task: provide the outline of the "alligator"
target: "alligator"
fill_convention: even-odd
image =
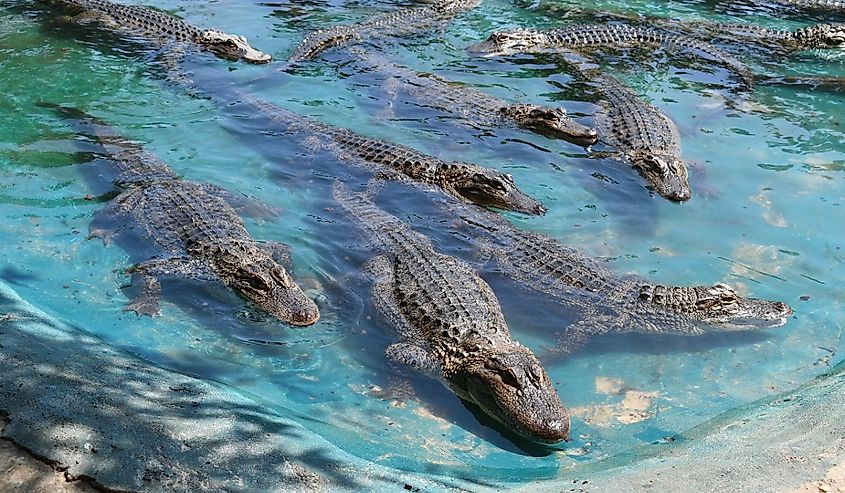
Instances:
[[[563,306],[581,312],[584,317],[563,330],[552,353],[567,355],[582,348],[591,336],[614,332],[629,332],[694,336],[712,332],[749,330],[782,326],[794,311],[784,302],[741,297],[732,287],[722,283],[694,286],[668,286],[654,283],[635,275],[617,275],[581,251],[547,235],[519,230],[505,219],[477,208],[464,207],[460,204],[446,205],[450,217],[457,217],[464,234],[477,241],[477,252],[483,263],[493,259],[498,271],[527,288],[547,296]]]
[[[406,8],[378,15],[356,24],[338,25],[316,31],[306,37],[297,47],[287,61],[291,64],[313,59],[330,48],[374,38],[408,36],[431,31],[435,27],[448,21],[459,13],[470,10],[479,4],[482,0],[439,0],[421,7]]]
[[[265,64],[271,60],[271,56],[252,47],[245,37],[229,34],[213,29],[201,29],[191,25],[169,14],[146,7],[114,3],[106,0],[43,0],[49,3],[57,5],[75,15],[70,20],[80,24],[97,24],[106,29],[129,36],[138,37],[160,44],[177,42],[211,52],[221,58],[258,64]]]
[[[818,48],[840,48],[845,47],[845,23],[820,23],[792,30],[784,30],[770,29],[752,24],[744,23],[723,23],[699,20],[684,22],[679,22],[673,19],[657,18],[651,18],[647,21],[663,29],[670,30],[701,39],[741,44],[743,48],[752,46],[783,51],[793,51]]]
[[[845,77],[831,76],[821,76],[811,75],[809,76],[785,76],[765,77],[758,80],[758,85],[796,87],[801,87],[810,89],[816,92],[820,91],[829,92],[845,92]]]
[[[467,47],[470,52],[491,56],[527,52],[537,52],[562,49],[571,51],[601,47],[667,47],[672,49],[690,51],[702,55],[722,64],[736,73],[746,87],[753,87],[754,79],[746,65],[730,54],[705,41],[659,28],[618,23],[577,25],[543,31],[531,29],[517,29],[494,32],[486,40]]]
[[[809,11],[814,14],[827,14],[840,17],[845,13],[845,1],[841,0],[773,0],[773,3],[783,6],[791,7],[797,10]],[[755,6],[759,5],[759,0],[755,1],[751,0],[751,4]]]
[[[658,194],[672,201],[687,201],[693,194],[689,185],[687,165],[681,157],[679,132],[675,123],[655,106],[645,101],[617,79],[596,70],[585,70],[580,73],[600,93],[599,110],[596,114],[596,124],[601,142],[616,149],[623,160],[638,171]]]
[[[566,440],[569,432],[569,417],[544,369],[531,350],[512,339],[497,299],[489,286],[465,263],[455,258],[435,252],[429,240],[395,217],[374,206],[366,195],[354,193],[337,182],[333,188],[333,197],[366,231],[379,255],[368,262],[364,270],[374,279],[373,294],[375,305],[383,316],[398,333],[400,341],[387,347],[386,356],[392,363],[409,367],[439,380],[459,397],[476,405],[511,431],[536,442],[553,444]]]
[[[416,182],[439,186],[445,192],[467,202],[535,215],[543,215],[546,210],[539,202],[525,194],[516,186],[511,175],[470,163],[460,162],[446,162],[408,147],[385,141],[365,137],[344,128],[332,126],[283,108],[268,101],[259,99],[240,91],[236,97],[256,113],[283,127],[286,132],[304,134],[303,141],[317,141],[340,159],[353,164],[363,163],[375,167],[380,178],[409,179]]]
[[[366,70],[377,70],[389,78],[390,83],[409,93],[420,102],[460,116],[474,125],[491,126],[510,124],[551,137],[564,139],[585,146],[593,143],[598,139],[596,130],[580,124],[568,117],[564,108],[521,103],[510,103],[466,85],[449,81],[432,74],[422,73],[394,64],[382,57],[366,52],[355,52],[355,56],[366,66]]]
[[[160,312],[161,277],[178,277],[224,284],[265,311],[290,324],[302,326],[311,325],[319,319],[319,309],[294,281],[283,265],[288,259],[288,246],[273,242],[258,242],[251,237],[230,201],[237,206],[239,197],[213,185],[180,179],[169,166],[136,144],[126,140],[105,123],[79,110],[43,104],[53,108],[62,117],[71,121],[80,132],[102,145],[104,155],[114,164],[119,193],[95,218],[91,225],[91,237],[101,237],[107,245],[113,238],[135,246],[142,244],[152,246],[164,253],[128,268],[133,284],[140,286],[140,292],[124,309],[140,315],[156,315]]]
[[[830,12],[845,13],[845,1],[841,0],[773,0],[777,3],[787,5],[795,8],[807,10],[823,11]]]

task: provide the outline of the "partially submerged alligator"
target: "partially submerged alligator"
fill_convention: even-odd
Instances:
[[[568,354],[582,348],[591,336],[612,332],[630,332],[694,336],[716,331],[752,330],[783,325],[794,311],[783,302],[741,297],[731,286],[719,283],[714,285],[685,287],[654,284],[640,277],[617,275],[578,249],[568,246],[549,236],[519,230],[505,219],[483,210],[454,206],[449,207],[450,215],[459,216],[461,221],[482,244],[482,257],[494,260],[499,271],[523,285],[550,297],[564,306],[581,311],[583,318],[563,330],[554,352]]]
[[[71,119],[79,130],[102,145],[106,156],[114,163],[117,175],[115,182],[122,190],[96,217],[92,224],[92,236],[99,236],[108,241],[113,238],[149,244],[163,251],[164,255],[152,258],[130,268],[134,284],[140,284],[140,293],[124,308],[140,315],[153,315],[159,313],[161,288],[159,277],[178,277],[217,282],[227,285],[262,309],[284,321],[296,325],[311,325],[319,319],[318,307],[303,292],[279,261],[286,261],[288,247],[272,242],[257,243],[247,231],[243,222],[229,202],[237,203],[238,197],[212,185],[179,179],[167,165],[139,146],[124,139],[102,122],[78,110],[46,105],[53,108],[64,118]]]
[[[548,136],[568,140],[581,145],[590,145],[598,139],[596,130],[580,124],[568,117],[564,108],[521,103],[510,103],[466,85],[445,80],[433,74],[425,74],[394,64],[388,60],[368,53],[356,52],[356,56],[368,69],[377,70],[390,78],[391,82],[412,95],[420,102],[459,115],[474,125],[491,126],[505,124],[510,124]]]
[[[479,4],[482,0],[439,0],[421,7],[406,8],[378,15],[357,24],[338,25],[316,31],[304,39],[289,58],[288,63],[295,63],[315,58],[323,52],[331,48],[378,37],[393,37],[408,36],[430,31],[437,25],[448,21],[457,14],[471,9]]]
[[[648,182],[655,192],[668,199],[675,201],[685,201],[691,199],[692,193],[688,180],[688,172],[686,164],[681,157],[680,136],[676,125],[670,118],[653,105],[645,101],[626,86],[611,76],[595,70],[581,72],[599,93],[601,110],[596,113],[596,125],[599,132],[599,140],[619,151],[622,159],[637,170]]]
[[[601,47],[666,47],[677,50],[690,51],[704,56],[722,64],[736,73],[747,87],[752,87],[754,79],[748,68],[732,55],[703,40],[657,28],[617,23],[577,25],[543,31],[531,29],[517,29],[494,32],[485,41],[469,46],[468,51],[489,56],[528,52],[536,52],[561,49],[573,51]]]
[[[797,8],[807,10],[812,10],[845,13],[845,1],[841,0],[775,0],[776,3],[787,5]]]
[[[263,116],[280,125],[288,132],[318,137],[320,144],[343,160],[354,163],[363,163],[375,166],[381,177],[405,179],[438,186],[448,193],[466,202],[536,215],[545,214],[545,208],[537,201],[520,191],[515,184],[511,175],[469,163],[461,162],[447,162],[405,146],[362,136],[346,129],[325,124],[244,93],[239,93],[239,99]]]
[[[387,348],[386,355],[393,362],[405,365],[441,381],[459,397],[475,404],[510,430],[534,441],[545,443],[556,443],[566,439],[569,431],[569,417],[544,369],[531,351],[512,339],[497,299],[488,285],[466,264],[455,258],[437,253],[427,239],[396,218],[377,208],[364,197],[353,193],[337,182],[333,191],[334,197],[371,237],[380,255],[369,262],[366,269],[374,278],[373,296],[377,307],[384,317],[398,333],[401,340]]]
[[[250,63],[263,64],[271,60],[270,56],[252,47],[244,36],[233,35],[211,29],[204,30],[191,25],[169,14],[145,7],[115,3],[105,0],[43,0],[48,3],[58,5],[73,14],[72,20],[81,24],[97,23],[104,28],[126,35],[144,38],[162,44],[177,42],[187,44],[196,48],[209,51],[222,58],[233,60],[242,60]]]
[[[696,20],[697,21],[680,22],[674,19],[650,18],[649,22],[659,26],[663,29],[675,31],[687,36],[691,36],[704,40],[715,40],[742,45],[742,47],[753,46],[790,51],[818,48],[840,48],[845,47],[845,23],[826,23],[816,24],[792,30],[777,30],[746,23],[724,23]]]

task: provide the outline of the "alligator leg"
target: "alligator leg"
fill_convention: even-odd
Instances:
[[[293,264],[291,258],[291,247],[283,243],[272,241],[259,241],[256,245],[273,258],[273,260],[280,264],[289,272],[293,272]]]
[[[128,303],[124,307],[123,311],[134,311],[139,317],[145,315],[152,317],[160,314],[161,284],[155,276],[138,273],[132,273],[133,285],[140,283],[141,285],[139,293]]]
[[[115,21],[108,16],[93,10],[85,10],[80,13],[75,15],[60,16],[56,19],[58,22],[79,25],[83,25],[98,24],[108,28],[118,28],[119,26]]]
[[[240,215],[256,219],[273,220],[278,218],[282,211],[277,207],[273,206],[253,197],[244,194],[234,193],[230,191],[209,183],[201,183],[200,188],[206,193],[224,200]]]
[[[162,47],[158,57],[166,71],[166,78],[168,82],[178,86],[185,86],[191,88],[194,82],[188,74],[182,69],[181,64],[184,57],[184,46],[178,43],[169,43]]]
[[[107,247],[120,233],[113,228],[113,226],[122,222],[125,224],[121,219],[125,217],[125,213],[121,201],[116,198],[111,201],[95,215],[89,227],[89,234],[87,239],[100,238],[103,242]]]
[[[551,351],[559,356],[566,356],[576,352],[582,349],[593,335],[597,335],[609,332],[614,324],[618,323],[612,315],[591,315],[583,319],[568,326],[557,340],[557,347]]]
[[[365,267],[365,271],[374,276],[373,298],[379,311],[400,334],[404,337],[414,333],[414,328],[402,313],[393,295],[394,279],[393,265],[388,257],[380,256],[371,260]],[[390,362],[403,366],[409,367],[426,375],[436,378],[440,378],[440,365],[432,359],[425,347],[411,342],[401,342],[393,344],[387,348],[385,354]]]
[[[430,352],[418,345],[410,343],[396,343],[391,345],[386,349],[385,354],[389,361],[394,363],[412,368],[417,371],[433,378],[441,378],[441,366],[435,359],[431,357]]]
[[[130,267],[127,272],[131,274],[133,285],[140,284],[140,292],[125,306],[124,311],[133,311],[140,316],[145,315],[154,316],[160,313],[161,286],[158,278],[164,276],[174,276],[211,281],[219,280],[205,263],[188,257],[173,257],[164,259],[153,260]]]

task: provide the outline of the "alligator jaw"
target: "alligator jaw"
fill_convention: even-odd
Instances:
[[[645,151],[636,151],[629,154],[630,162],[649,183],[649,187],[657,193],[667,199],[678,202],[688,201],[693,195],[688,180],[688,174],[686,163],[674,156],[666,155]]]
[[[569,415],[550,380],[537,359],[531,352],[517,343],[512,343],[511,347],[505,347],[493,354],[472,362],[447,380],[448,385],[461,397],[478,405],[490,416],[524,438],[536,443],[555,445],[568,439],[570,425]]]
[[[282,321],[297,326],[306,326],[317,322],[320,316],[316,304],[309,298],[305,294],[286,270],[272,259],[256,249],[246,253],[250,257],[251,262],[236,269],[229,284],[246,298],[258,305],[261,309],[273,315]],[[221,260],[218,264],[225,271],[226,262]]]
[[[482,206],[491,207],[534,215],[542,215],[546,214],[546,208],[536,200],[520,190],[514,182],[512,175],[468,163],[454,162],[445,165],[439,172],[441,178],[442,186],[467,201]]]
[[[753,298],[742,298],[724,313],[716,314],[708,318],[704,318],[702,321],[715,327],[720,331],[741,331],[780,327],[785,324],[790,316],[794,313],[791,307],[782,302],[765,300]]]

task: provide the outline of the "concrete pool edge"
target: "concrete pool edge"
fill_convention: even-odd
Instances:
[[[103,489],[134,491],[406,491],[491,490],[498,485],[400,471],[366,461],[333,445],[320,436],[227,387],[167,370],[114,348],[84,330],[63,324],[23,300],[0,280],[0,370],[5,378],[0,383],[0,412],[9,419],[1,435],[40,459],[66,469],[66,477],[84,477]],[[561,468],[559,479],[531,484],[530,491],[565,491],[575,487],[577,491],[676,491],[788,491],[819,478],[845,459],[845,364],[841,363],[829,372],[791,392],[758,401],[721,415],[677,437],[673,443],[639,447],[627,453],[570,471]]]
[[[8,285],[0,282],[0,389],[0,411],[7,422],[1,436],[71,478],[81,478],[103,490],[132,491],[352,491],[393,490],[454,491],[474,486],[447,479],[406,473],[367,462],[340,449],[296,423],[261,406],[225,386],[169,371],[116,349],[86,331],[63,324],[20,298]]]

